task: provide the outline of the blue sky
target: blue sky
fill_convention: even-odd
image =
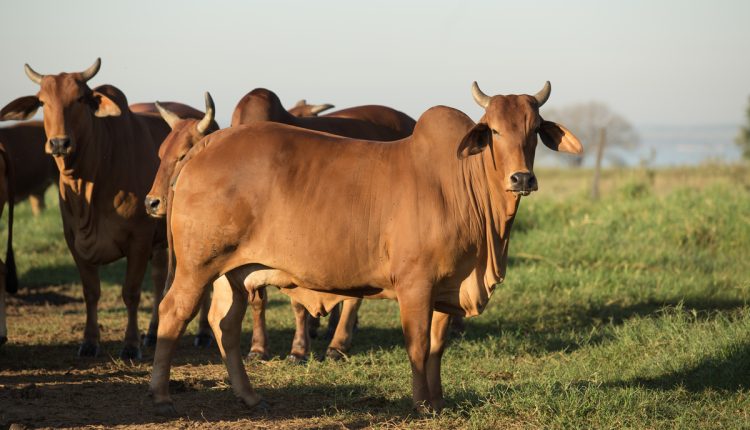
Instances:
[[[219,121],[225,126],[237,101],[249,90],[263,86],[276,92],[288,107],[302,97],[317,103],[329,102],[341,107],[374,103],[390,105],[416,117],[432,105],[443,104],[459,108],[477,119],[481,111],[471,99],[470,84],[475,79],[487,93],[534,93],[549,79],[554,87],[549,105],[559,107],[576,102],[600,100],[636,124],[741,124],[750,91],[750,1],[500,1],[384,1],[368,2],[319,0],[303,2],[281,1],[129,1],[125,2],[89,1],[0,2],[0,36],[4,42],[0,67],[0,104],[37,91],[22,71],[25,61],[41,73],[82,70],[100,55],[103,68],[91,84],[111,83],[123,89],[131,102],[159,100],[181,101],[201,108],[203,91],[210,90],[217,103]]]

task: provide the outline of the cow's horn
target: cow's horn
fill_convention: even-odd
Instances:
[[[306,99],[301,99],[293,106],[296,107],[302,107],[306,105]]]
[[[99,70],[101,65],[101,61],[100,58],[97,58],[92,66],[80,73],[84,83],[91,79],[97,74]]]
[[[537,100],[539,108],[540,107],[548,100],[551,92],[551,85],[549,81],[546,81],[546,82],[543,88],[539,92],[535,94],[534,98]]]
[[[334,108],[334,105],[330,104],[320,104],[314,106],[310,108],[311,113],[316,115],[324,111]]]
[[[486,109],[489,105],[491,97],[482,92],[475,80],[472,85],[472,94],[474,99],[477,104]]]
[[[215,108],[214,103],[208,91],[205,95],[206,112],[204,118],[197,124],[196,129],[200,134],[204,135],[214,119],[215,113]]]
[[[32,69],[28,64],[25,64],[24,67],[26,75],[28,76],[30,80],[37,84],[41,84],[41,81],[44,76],[45,75],[40,74]]]
[[[170,126],[173,130],[175,126],[180,119],[176,114],[170,111],[164,107],[156,100],[155,105],[160,114],[164,120]]]

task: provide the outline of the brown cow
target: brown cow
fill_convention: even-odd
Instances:
[[[266,89],[259,88],[252,91],[242,98],[233,112],[232,127],[262,121],[280,122],[352,137],[368,136],[374,140],[402,138],[411,134],[412,130],[403,128],[393,129],[387,126],[349,118],[344,119],[338,118],[330,119],[321,117],[297,119],[286,111],[275,93]],[[152,188],[146,200],[147,211],[154,217],[164,217],[168,212],[166,204],[169,180],[173,175],[180,159],[203,137],[214,130],[206,128],[200,130],[196,121],[179,122],[179,116],[166,109],[161,109],[166,121],[173,126],[173,135],[160,150],[161,164]],[[341,359],[351,346],[353,332],[361,300],[348,300],[343,303],[339,323],[327,350],[327,357],[334,359]],[[268,340],[265,322],[265,311],[267,296],[262,293],[254,296],[251,301],[253,312],[253,333],[251,349],[248,358],[266,359],[270,356],[268,348]],[[295,361],[305,361],[309,353],[310,344],[307,315],[303,306],[292,300],[292,306],[295,316],[296,328],[289,359]],[[207,112],[210,97],[207,93]]]
[[[302,99],[297,102],[293,107],[289,109],[289,113],[297,117],[312,117],[317,116],[322,112],[331,109],[335,106],[331,104],[323,104],[313,105],[307,104],[306,100]]]
[[[315,315],[323,314],[344,297],[395,298],[399,303],[406,348],[411,363],[413,401],[418,410],[443,407],[440,366],[450,314],[472,316],[482,313],[496,285],[505,278],[510,230],[522,197],[538,189],[532,169],[538,134],[552,150],[580,153],[583,148],[566,128],[540,118],[539,109],[550,95],[549,82],[537,95],[486,96],[474,83],[473,95],[486,112],[477,124],[460,111],[445,107],[434,107],[422,115],[412,136],[389,144],[358,140],[269,123],[257,124],[215,132],[199,143],[208,149],[193,152],[175,182],[170,226],[177,263],[174,282],[160,305],[160,325],[150,388],[159,413],[174,412],[168,390],[170,364],[177,340],[195,310],[206,287],[223,274],[228,282],[216,282],[209,318],[236,393],[248,406],[257,406],[262,399],[251,387],[240,356],[239,338],[247,297],[266,285],[275,285]]]
[[[15,293],[18,287],[17,275],[12,245],[13,221],[14,197],[14,187],[13,166],[9,154],[0,140],[0,216],[6,203],[8,204],[8,233],[7,238],[5,263],[0,262],[0,271],[3,275],[0,279],[3,285],[0,285],[0,346],[7,342],[6,307],[6,292]]]
[[[29,121],[8,127],[0,128],[0,141],[4,144],[13,166],[15,190],[15,202],[17,203],[28,197],[33,215],[38,215],[44,208],[44,193],[50,184],[57,183],[59,174],[56,166],[53,160],[45,154],[44,147],[46,140],[43,123],[39,121]]]
[[[99,352],[99,328],[97,318],[97,307],[100,295],[99,266],[126,256],[127,266],[122,296],[127,308],[128,320],[121,358],[140,358],[137,316],[142,282],[150,256],[155,289],[165,284],[166,249],[152,246],[164,239],[157,234],[157,221],[149,217],[142,208],[142,202],[158,166],[157,145],[144,121],[129,110],[125,95],[117,88],[107,85],[92,89],[86,84],[99,71],[100,63],[98,58],[91,67],[81,73],[62,73],[55,75],[41,75],[26,65],[25,70],[29,78],[41,87],[37,95],[19,98],[0,110],[0,120],[22,120],[30,117],[43,106],[45,131],[48,139],[44,150],[53,156],[59,170],[59,200],[65,238],[81,277],[87,314],[83,342],[78,352],[79,356],[96,356]]]
[[[130,110],[145,121],[154,141],[159,144],[159,157],[162,158],[164,149],[170,145],[164,145],[165,140],[170,134],[172,124],[167,122],[160,113],[159,106],[167,106],[172,111],[178,113],[182,118],[201,120],[206,114],[190,106],[176,102],[152,102],[132,104],[129,106]],[[200,314],[198,332],[194,340],[194,345],[201,348],[209,346],[212,341],[212,336],[208,321],[208,309],[210,305],[210,295],[206,294]],[[158,324],[158,304],[161,299],[162,289],[155,287],[154,308],[148,331],[143,340],[144,346],[154,346],[156,342],[156,332]],[[215,121],[210,124],[217,130],[219,128]]]
[[[360,120],[383,126],[394,130],[401,131],[405,136],[411,134],[416,123],[414,119],[404,113],[386,106],[376,105],[364,105],[343,109],[325,114],[324,117],[347,118]],[[300,100],[296,106],[288,112],[300,117],[312,117],[318,115],[312,114],[317,106],[334,106],[330,105],[307,105],[305,100]]]

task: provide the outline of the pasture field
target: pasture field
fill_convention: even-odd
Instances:
[[[16,422],[30,427],[261,428],[746,428],[750,425],[750,168],[717,165],[692,168],[604,171],[602,199],[595,202],[588,199],[589,170],[537,170],[541,191],[523,199],[514,228],[506,282],[498,287],[484,315],[468,320],[465,334],[453,336],[443,361],[443,381],[448,409],[436,416],[415,416],[411,411],[410,374],[395,301],[368,301],[361,307],[359,328],[349,360],[341,362],[311,360],[305,365],[289,364],[283,359],[290,347],[294,323],[285,296],[272,290],[268,318],[274,360],[246,365],[254,386],[273,406],[266,412],[248,411],[234,398],[216,347],[195,350],[190,334],[183,338],[174,363],[171,388],[180,419],[155,418],[147,392],[153,350],[145,349],[142,363],[118,360],[126,313],[119,294],[124,265],[118,262],[104,269],[100,310],[104,355],[94,360],[75,357],[85,318],[79,278],[63,240],[55,188],[47,192],[48,209],[40,218],[32,218],[27,202],[18,206],[15,245],[22,289],[8,301],[10,343],[0,347],[0,428]],[[140,313],[140,330],[147,328],[152,296],[147,276]],[[320,358],[326,349],[324,340],[314,341],[314,354]]]

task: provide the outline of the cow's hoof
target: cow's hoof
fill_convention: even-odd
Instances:
[[[326,353],[326,357],[330,360],[339,361],[347,360],[348,356],[343,352],[336,349],[330,348],[328,348]]]
[[[213,337],[208,333],[199,333],[194,339],[193,343],[195,347],[200,348],[205,348],[211,346],[213,343]]]
[[[263,413],[264,414],[270,412],[271,406],[266,400],[262,399],[261,398],[258,402],[253,405],[247,405],[247,403],[243,401],[248,408],[250,410],[254,412]]]
[[[100,348],[98,344],[93,342],[84,341],[80,346],[78,352],[78,357],[97,357],[100,353]]]
[[[8,338],[5,336],[0,336],[0,346],[6,343],[7,343]]]
[[[120,358],[124,360],[142,360],[142,355],[139,346],[127,345],[123,347],[123,348],[120,354]]]
[[[246,357],[245,361],[247,362],[268,361],[270,357],[267,353],[263,353],[252,351],[251,350]]]
[[[301,365],[306,364],[308,360],[307,357],[293,354],[289,354],[291,355],[287,356],[286,361],[292,364],[296,364]]]
[[[162,402],[160,403],[155,403],[154,407],[155,415],[163,417],[177,417],[178,415],[176,410],[172,402]]]

